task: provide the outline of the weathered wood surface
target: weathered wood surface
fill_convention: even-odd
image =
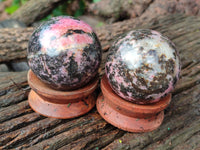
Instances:
[[[172,101],[170,105],[165,111],[165,118],[163,124],[156,130],[152,132],[139,134],[126,132],[118,129],[107,123],[100,117],[95,108],[89,113],[79,118],[64,120],[48,118],[41,116],[32,111],[27,102],[27,95],[30,90],[27,83],[26,76],[27,72],[15,73],[0,73],[0,149],[49,149],[75,149],[73,150],[82,149],[146,149],[150,150],[159,149],[181,149],[188,150],[192,149],[196,150],[200,150],[200,145],[199,141],[200,137],[200,17],[184,17],[180,15],[175,15],[161,19],[157,19],[144,25],[137,20],[132,20],[119,23],[97,30],[101,43],[102,41],[103,49],[102,75],[104,69],[103,67],[108,49],[112,40],[119,34],[134,28],[149,28],[157,30],[168,36],[176,44],[179,51],[182,63],[182,69],[181,78],[176,88],[173,93]]]
[[[31,28],[21,28],[13,29],[15,28],[10,29],[8,28],[2,28],[4,29],[0,29],[0,63],[7,62],[9,62],[13,60],[24,59],[26,58],[26,52],[27,48],[28,40],[30,36],[33,31],[33,29]]]
[[[61,0],[31,0],[27,2],[15,12],[10,16],[10,19],[15,19],[20,21],[26,24],[27,25],[29,25],[36,21],[41,19],[47,15],[50,14],[48,13],[54,9],[52,8],[55,8],[59,2],[63,1]]]

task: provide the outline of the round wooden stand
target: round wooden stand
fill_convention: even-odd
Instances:
[[[29,69],[28,76],[28,82],[30,86],[32,89],[29,95],[28,100],[29,104],[33,110],[42,115],[55,118],[64,119],[72,118],[80,116],[86,113],[92,109],[94,107],[96,99],[96,95],[94,91],[96,88],[98,84],[98,80],[97,78],[95,79],[84,87],[81,88],[77,90],[69,91],[61,91],[55,90],[51,88],[39,80],[34,73],[30,70]]]
[[[101,81],[101,89],[103,94],[99,95],[98,99],[97,100],[97,109],[100,114],[106,121],[115,126],[123,130],[131,132],[146,132],[151,131],[159,127],[161,124],[164,118],[164,111],[163,111],[169,104],[171,100],[171,94],[168,95],[160,100],[159,102],[151,104],[145,105],[141,105],[132,103],[123,99],[116,94],[114,92],[111,88],[106,77],[107,76],[104,76]]]

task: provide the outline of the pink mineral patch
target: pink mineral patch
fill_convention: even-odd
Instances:
[[[92,44],[93,43],[93,39],[89,36],[86,34],[75,34],[73,35],[74,41],[75,43],[79,44],[83,44],[87,43],[88,44]]]
[[[92,29],[89,25],[82,21],[77,20],[70,18],[62,18],[64,19],[60,19],[56,24],[52,24],[51,27],[51,29],[59,30],[64,32],[68,30],[68,29],[77,30],[84,30],[82,31],[92,33],[93,30]]]

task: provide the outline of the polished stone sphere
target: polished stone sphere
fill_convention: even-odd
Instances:
[[[141,104],[145,104],[157,102],[161,98],[165,96],[172,91],[179,78],[180,68],[180,62],[178,54],[174,44],[166,37],[160,34],[159,32],[147,29],[140,29],[131,31],[119,37],[113,44],[109,50],[109,52],[105,66],[107,78],[111,87],[118,95],[126,100],[136,103]]]
[[[90,81],[97,75],[101,60],[101,46],[99,41],[96,35],[90,26],[84,22],[75,18],[67,16],[59,16],[61,17],[56,17],[49,20],[44,23],[37,28],[35,30],[31,36],[28,46],[28,63],[31,69],[38,78],[42,81],[50,86],[55,89],[62,90],[71,90],[79,88],[85,85]]]

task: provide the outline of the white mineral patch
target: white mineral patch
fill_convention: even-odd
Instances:
[[[119,48],[119,51],[123,61],[126,63],[127,67],[131,70],[135,70],[141,67],[142,64],[146,64],[154,70],[146,70],[148,71],[142,70],[145,72],[142,74],[139,75],[142,76],[150,81],[152,81],[154,76],[158,73],[166,73],[166,71],[165,67],[163,68],[161,68],[161,64],[159,62],[159,56],[160,58],[163,54],[165,57],[166,61],[173,57],[174,60],[174,56],[173,53],[175,50],[171,48],[167,42],[162,40],[160,37],[161,36],[157,36],[153,35],[154,39],[150,38],[146,38],[139,40],[134,40],[133,45],[127,46],[126,43],[122,44]],[[151,50],[155,50],[155,54],[150,54],[149,51]],[[143,47],[143,50],[140,50],[141,47]]]

